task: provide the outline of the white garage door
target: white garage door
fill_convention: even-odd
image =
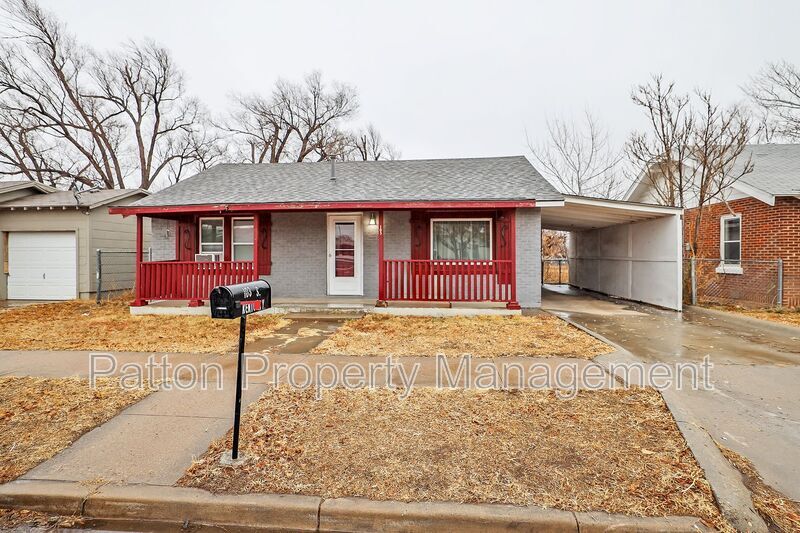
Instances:
[[[63,300],[76,298],[76,247],[75,232],[10,232],[8,246],[9,259],[8,299],[51,300]]]

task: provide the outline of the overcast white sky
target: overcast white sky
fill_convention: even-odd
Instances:
[[[784,59],[800,64],[800,1],[660,1],[508,2],[364,1],[286,2],[198,0],[47,0],[42,3],[58,15],[83,42],[100,49],[116,46],[125,39],[150,37],[171,49],[187,77],[189,90],[203,100],[214,113],[223,111],[229,92],[268,92],[278,77],[297,79],[317,68],[328,78],[353,83],[360,93],[362,122],[372,121],[406,158],[491,156],[526,153],[525,128],[534,139],[542,135],[546,117],[578,115],[588,108],[611,130],[614,140],[621,144],[631,129],[642,126],[641,114],[628,99],[632,85],[646,81],[651,73],[661,72],[685,89],[708,88],[724,103],[742,99],[740,86],[766,62]]]

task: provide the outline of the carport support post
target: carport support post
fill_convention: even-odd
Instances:
[[[240,324],[237,369],[234,418],[233,439],[231,457],[234,461],[238,459],[238,455],[240,424],[241,401],[242,395],[242,378],[243,358],[246,330],[246,315],[243,314],[240,319]]]
[[[690,269],[691,291],[691,305],[697,305],[697,290],[696,267],[696,259],[694,256],[690,258]]]
[[[783,261],[781,257],[777,261],[777,308],[782,308],[783,292]]]

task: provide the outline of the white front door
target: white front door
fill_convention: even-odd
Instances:
[[[361,214],[348,214],[346,215],[328,215],[328,263],[328,295],[363,295],[363,253],[362,220]]]
[[[9,260],[8,299],[47,300],[66,300],[76,298],[77,270],[76,237],[74,232],[9,232],[8,249]]]

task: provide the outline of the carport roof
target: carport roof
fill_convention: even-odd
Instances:
[[[576,231],[593,229],[681,214],[683,210],[678,208],[649,204],[568,195],[564,197],[563,205],[559,204],[542,208],[542,228],[563,231]]]

